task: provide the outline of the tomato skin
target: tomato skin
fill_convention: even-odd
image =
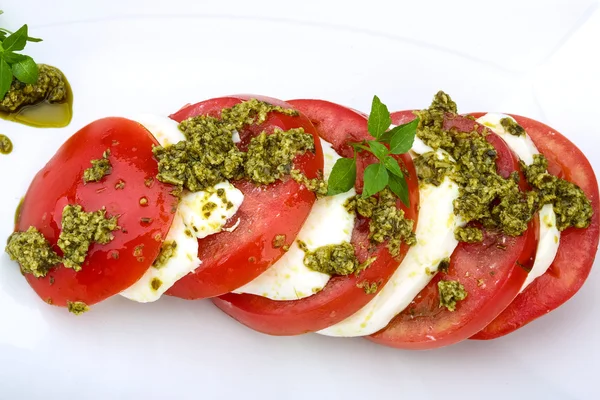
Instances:
[[[106,207],[107,216],[118,215],[118,223],[122,230],[113,232],[115,238],[106,245],[92,244],[80,272],[65,268],[61,265],[53,269],[43,278],[36,278],[30,274],[26,274],[27,281],[43,300],[57,306],[67,306],[67,301],[79,301],[92,305],[120,292],[135,283],[150,266],[158,254],[162,241],[171,225],[173,218],[172,208],[177,205],[177,199],[169,193],[173,187],[154,180],[149,188],[144,182],[158,173],[157,164],[152,155],[152,146],[158,144],[154,138],[146,129],[136,122],[121,118],[105,118],[91,123],[72,136],[34,178],[25,197],[16,226],[16,231],[23,231],[34,225],[54,247],[58,254],[62,254],[56,244],[59,236],[63,208],[68,204],[81,204],[84,210],[90,212]],[[105,149],[109,149],[112,172],[100,181],[83,184],[83,171],[91,166],[90,160],[101,158]],[[114,187],[122,179],[125,183],[123,190]],[[141,197],[146,197],[148,201],[146,206],[139,205]],[[153,218],[149,224],[141,222],[141,218]],[[139,246],[143,246],[139,255],[134,249]]]
[[[288,244],[294,240],[309,214],[315,199],[314,194],[291,178],[266,186],[257,186],[250,182],[242,181],[231,182],[244,193],[244,200],[237,213],[230,220],[231,224],[240,221],[236,229],[231,232],[224,231],[199,240],[199,257],[202,261],[201,266],[195,271],[187,275],[168,290],[166,294],[186,299],[198,299],[218,296],[236,289],[251,281],[267,269],[285,253],[282,247],[276,248],[272,245],[275,235],[285,235]],[[241,140],[240,147],[246,147],[250,139],[264,130],[271,132],[275,127],[285,130],[300,127],[315,138],[315,152],[297,156],[293,164],[309,178],[316,178],[323,167],[323,158],[322,151],[315,128],[304,115],[293,117],[273,112],[261,126],[252,126],[240,133]],[[289,104],[276,99],[260,96],[241,95],[213,99],[185,107],[169,117],[178,122],[199,115],[208,115],[220,118],[220,111],[250,98],[254,98],[287,108],[292,108]]]
[[[514,331],[557,308],[570,299],[582,286],[589,275],[597,252],[600,234],[600,204],[597,179],[589,162],[583,153],[565,137],[553,129],[537,121],[524,117],[512,115],[531,137],[539,151],[547,157],[549,173],[579,185],[591,201],[594,213],[591,225],[586,229],[570,228],[562,232],[557,256],[547,272],[535,280],[493,321],[481,331],[472,337],[472,339],[487,340],[498,338]],[[472,113],[477,119],[485,113]]]
[[[372,341],[387,346],[404,349],[421,350],[437,348],[450,345],[468,338],[479,331],[498,315],[515,298],[527,276],[526,270],[533,265],[537,240],[537,220],[533,220],[522,237],[511,237],[490,231],[485,232],[483,242],[474,244],[460,243],[451,257],[450,265],[447,273],[438,273],[430,283],[413,301],[404,311],[394,318],[386,328],[367,338]],[[437,284],[442,280],[460,280],[468,293],[467,298],[457,304],[456,311],[452,312],[439,307],[439,296]],[[518,162],[503,141],[495,135],[488,135],[487,140],[495,146],[498,155],[497,166],[500,175],[508,176],[513,168],[518,168]],[[462,131],[472,131],[475,121],[459,116],[453,116],[446,119],[444,125],[446,129],[453,127]],[[410,117],[407,112],[392,114],[393,122],[397,124],[408,122]],[[481,132],[485,127],[475,126]]]
[[[401,246],[400,256],[394,258],[390,255],[385,244],[377,246],[374,251],[370,248],[368,236],[369,232],[368,219],[358,218],[351,241],[355,248],[358,259],[363,261],[372,256],[378,257],[359,277],[353,275],[333,277],[322,291],[307,298],[291,301],[276,301],[263,297],[246,294],[228,294],[212,300],[223,311],[245,325],[257,331],[273,335],[294,335],[317,331],[328,327],[348,317],[368,303],[374,295],[369,295],[356,285],[364,280],[380,283],[380,287],[388,280],[404,257],[408,249],[406,245]],[[340,105],[318,100],[291,100],[290,104],[310,118],[324,140],[328,141],[341,156],[351,157],[353,153],[347,142],[372,139],[367,130],[367,120],[363,115]],[[408,181],[411,207],[407,207],[398,202],[399,206],[405,211],[407,217],[417,222],[419,197],[416,173],[410,156],[403,155],[397,158],[408,170]],[[374,158],[359,157],[357,169],[357,192],[362,190],[362,170],[366,165],[375,162]]]

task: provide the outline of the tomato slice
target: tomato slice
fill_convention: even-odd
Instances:
[[[106,207],[107,216],[118,216],[118,224],[123,229],[114,232],[114,239],[106,245],[92,244],[80,273],[61,265],[52,270],[43,278],[36,278],[30,274],[26,274],[27,281],[42,299],[56,306],[67,306],[67,302],[81,301],[89,305],[94,304],[120,292],[135,283],[150,266],[156,257],[173,220],[173,209],[177,203],[177,198],[169,194],[173,187],[152,179],[158,174],[157,163],[153,158],[152,147],[158,144],[152,135],[138,123],[122,118],[106,118],[91,123],[73,135],[34,178],[25,197],[16,226],[16,231],[25,231],[31,226],[36,227],[61,254],[56,244],[60,233],[62,210],[68,204],[80,204],[85,211],[91,212]],[[103,152],[110,148],[109,159],[112,165],[112,172],[100,181],[83,184],[83,171],[91,166],[90,160],[102,158]],[[148,201],[144,206],[140,205],[140,200],[144,196]],[[125,185],[121,190],[116,186],[121,180]]]
[[[483,328],[500,313],[515,298],[527,276],[526,269],[533,265],[537,238],[537,222],[533,221],[525,234],[519,237],[511,237],[492,231],[485,232],[483,242],[474,244],[460,243],[452,256],[447,274],[439,273],[402,313],[395,317],[385,329],[369,337],[371,341],[393,347],[407,349],[429,349],[450,345],[466,339]],[[438,282],[442,279],[447,280],[457,280],[463,284],[468,293],[467,298],[457,304],[456,311],[452,312],[439,306]],[[497,135],[491,134],[487,136],[489,142],[494,145],[498,155],[497,165],[498,171],[502,176],[507,176],[518,167],[518,163],[508,147]],[[461,116],[448,116],[443,124],[446,129],[454,128],[461,131],[471,131],[475,128],[482,132],[485,128],[472,120]],[[392,113],[393,123],[400,124],[410,121],[412,112]]]
[[[259,186],[247,181],[232,182],[244,195],[244,200],[237,213],[229,220],[233,223],[240,222],[234,231],[224,231],[199,240],[199,257],[202,261],[201,266],[195,271],[187,275],[170,288],[166,294],[186,299],[198,299],[218,296],[236,289],[251,281],[267,269],[284,254],[284,249],[273,247],[273,238],[278,235],[285,235],[288,241],[294,240],[309,214],[316,196],[310,191],[289,177],[288,179],[265,186]],[[263,124],[249,127],[240,133],[240,148],[248,145],[250,139],[263,131],[270,133],[276,128],[287,130],[294,128],[303,128],[306,133],[312,134],[315,139],[315,153],[308,152],[295,158],[294,166],[310,178],[316,178],[323,167],[323,155],[316,131],[309,119],[302,115],[294,117],[272,112]],[[185,107],[169,117],[178,122],[199,115],[207,115],[219,117],[222,109],[231,107],[247,99],[254,98],[287,108],[292,106],[280,100],[265,97],[244,95],[212,99]]]
[[[493,322],[471,338],[482,340],[498,338],[514,331],[557,308],[568,300],[580,289],[590,273],[598,248],[600,232],[600,211],[597,179],[589,162],[580,149],[558,132],[542,123],[528,118],[512,115],[516,120],[528,133],[540,151],[548,160],[548,169],[550,173],[579,185],[593,204],[594,217],[590,226],[586,229],[570,228],[562,232],[557,256],[547,272],[533,281]],[[485,113],[471,114],[477,118]]]
[[[399,257],[393,258],[384,243],[373,249],[368,238],[369,230],[367,219],[358,218],[351,240],[355,248],[358,259],[362,262],[369,257],[377,258],[358,278],[354,275],[333,277],[322,291],[303,299],[291,301],[276,301],[263,297],[246,294],[228,294],[212,300],[222,310],[240,322],[255,330],[272,335],[293,335],[317,331],[328,327],[350,316],[369,302],[373,298],[356,285],[365,280],[385,284],[393,273],[406,254],[408,246],[402,245]],[[310,118],[322,138],[331,144],[338,153],[345,157],[351,157],[353,153],[348,143],[370,139],[367,128],[367,119],[362,115],[345,107],[336,104],[318,100],[293,100],[288,103]],[[419,197],[416,175],[410,155],[401,155],[397,159],[408,171],[407,179],[410,196],[410,207],[406,207],[399,200],[397,205],[404,210],[406,217],[417,222]],[[358,192],[362,191],[362,169],[371,163],[375,162],[375,158],[360,158],[358,162],[356,187]]]

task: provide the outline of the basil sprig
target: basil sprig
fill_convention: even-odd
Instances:
[[[389,110],[386,105],[382,103],[378,97],[374,96],[368,122],[368,132],[375,140],[366,140],[360,143],[351,143],[354,149],[354,157],[338,159],[332,170],[328,182],[328,196],[346,192],[354,186],[356,175],[356,158],[358,153],[365,151],[373,154],[380,161],[366,167],[364,171],[364,185],[362,197],[367,198],[383,190],[387,187],[400,198],[404,204],[409,205],[409,194],[406,179],[396,159],[392,156],[407,153],[412,147],[416,134],[416,129],[419,122],[418,118],[406,124],[400,125],[388,130],[392,122]]]

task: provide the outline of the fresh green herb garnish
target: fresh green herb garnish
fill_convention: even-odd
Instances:
[[[354,149],[354,158],[340,158],[334,166],[328,181],[328,196],[346,192],[354,186],[356,175],[356,163],[357,153],[365,151],[374,155],[380,161],[366,167],[364,173],[364,185],[362,197],[367,198],[376,194],[388,187],[404,204],[409,205],[408,188],[404,174],[398,162],[392,155],[404,154],[410,150],[413,144],[419,119],[417,119],[389,130],[392,121],[389,110],[386,105],[382,103],[378,97],[374,96],[370,115],[368,121],[368,131],[375,140],[366,140],[360,143],[350,143]]]
[[[23,50],[28,42],[40,42],[41,39],[28,36],[28,27],[26,24],[14,32],[0,27],[0,99],[4,98],[11,86],[14,77],[19,81],[26,84],[35,84],[38,79],[38,67],[34,60],[29,56],[18,53]]]

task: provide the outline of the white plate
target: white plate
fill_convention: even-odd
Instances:
[[[58,130],[38,130],[0,121],[0,131],[14,139],[15,153],[0,157],[1,196],[0,237],[7,237],[12,227],[13,211],[35,173],[71,133],[98,117],[146,112],[169,114],[184,104],[231,93],[260,93],[281,98],[324,98],[367,111],[374,93],[393,109],[426,107],[436,90],[443,88],[457,100],[461,111],[492,110],[523,114],[550,124],[581,146],[600,172],[598,117],[600,12],[595,1],[418,2],[394,5],[382,1],[342,2],[310,1],[298,2],[232,1],[207,3],[187,1],[37,1],[3,0],[2,26],[16,27],[29,22],[32,35],[44,38],[44,42],[27,46],[37,60],[60,66],[70,79],[75,95],[75,116],[70,127]],[[312,335],[279,339],[252,332],[218,311],[209,301],[190,302],[169,298],[144,306],[116,296],[78,318],[40,301],[4,253],[0,257],[0,399],[217,398],[394,398],[435,397],[487,399],[526,398],[598,398],[600,281],[598,262],[584,288],[564,307],[512,335],[493,342],[465,342],[449,348],[428,352],[406,352],[380,347],[361,339],[335,339]]]

